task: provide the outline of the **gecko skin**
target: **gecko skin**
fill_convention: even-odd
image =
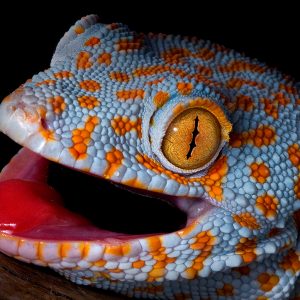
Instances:
[[[0,130],[25,147],[2,172],[0,179],[0,251],[27,262],[51,267],[74,282],[112,290],[131,297],[159,299],[300,299],[300,246],[296,213],[300,206],[300,94],[293,80],[259,62],[222,46],[198,39],[160,34],[137,34],[121,24],[102,25],[93,14],[80,20],[68,31],[58,44],[49,69],[36,75],[4,100],[0,108]],[[140,191],[153,192],[186,212],[188,219],[186,227],[173,233],[134,236],[110,232],[96,228],[86,220],[66,210],[59,204],[58,195],[44,183],[38,175],[13,177],[12,173],[37,166],[42,174],[45,161],[42,157]]]

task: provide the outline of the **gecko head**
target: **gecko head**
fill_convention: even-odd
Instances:
[[[49,69],[36,75],[2,102],[0,109],[0,130],[21,145],[50,160],[80,171],[126,186],[140,193],[155,193],[173,203],[188,214],[188,222],[186,227],[169,234],[136,237],[109,233],[94,228],[87,222],[58,206],[58,201],[40,201],[47,194],[56,199],[52,192],[46,193],[30,182],[24,187],[18,182],[8,182],[8,191],[19,190],[30,194],[25,198],[31,205],[47,209],[44,217],[15,235],[27,240],[27,245],[35,240],[43,241],[48,248],[44,253],[46,264],[58,269],[66,268],[63,259],[51,260],[52,250],[61,247],[66,250],[63,258],[75,268],[87,269],[94,266],[99,275],[96,279],[91,275],[88,280],[93,283],[116,278],[122,274],[129,280],[160,280],[164,278],[175,280],[180,276],[190,279],[200,276],[208,276],[210,272],[237,266],[256,260],[257,254],[244,255],[243,249],[265,248],[263,244],[271,230],[291,222],[289,218],[296,209],[293,174],[289,174],[280,184],[276,164],[280,163],[277,151],[286,135],[278,136],[274,127],[266,125],[260,127],[255,116],[249,126],[249,115],[237,114],[228,103],[230,86],[220,82],[213,77],[216,66],[199,68],[198,63],[215,59],[216,48],[197,48],[197,41],[184,38],[180,47],[175,47],[168,36],[135,34],[122,24],[101,25],[95,16],[89,16],[77,22],[66,34],[58,45]],[[135,275],[126,276],[126,270],[111,271],[108,266],[111,261],[123,260],[130,262],[130,268],[140,269]],[[183,254],[194,263],[179,272],[168,271],[165,266],[180,259]],[[221,266],[203,266],[203,262],[209,255],[214,255],[216,261],[225,261]],[[261,254],[269,255],[284,245],[274,243]],[[145,267],[145,257],[150,254],[156,261],[156,267]],[[280,239],[293,243],[294,226],[290,224],[290,234]],[[13,246],[6,240],[1,249],[11,255]],[[29,151],[20,155],[22,162],[27,154],[35,163],[40,160]],[[28,260],[41,263],[41,259],[23,250]],[[285,153],[298,153],[298,147],[290,144]],[[287,168],[293,168],[293,158],[279,171],[288,173]],[[62,226],[64,234],[53,225],[64,223],[69,228]],[[5,230],[2,239],[7,239],[11,231]],[[183,253],[192,249],[195,258]],[[225,260],[219,255],[220,249],[227,255]],[[57,215],[54,222],[50,214]],[[273,235],[281,235],[278,229]],[[195,256],[201,263],[196,265]],[[270,156],[265,149],[271,149]],[[26,203],[18,198],[26,208]],[[259,245],[258,236],[263,241]],[[233,242],[229,243],[229,235]]]
[[[221,152],[229,141],[229,135],[232,126],[223,104],[223,97],[217,83],[193,73],[183,65],[173,66],[178,54],[174,49],[167,49],[162,53],[156,52],[148,37],[132,32],[125,26],[120,24],[108,25],[97,23],[95,16],[83,19],[74,25],[58,44],[49,69],[36,75],[9,96],[3,100],[0,111],[0,129],[19,144],[50,160],[78,170],[134,188],[179,197],[201,197],[204,193],[203,183],[200,179],[217,160],[226,161]],[[155,36],[152,42],[159,41],[161,37]]]

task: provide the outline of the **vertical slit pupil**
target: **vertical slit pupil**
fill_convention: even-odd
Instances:
[[[196,118],[194,120],[194,129],[192,133],[193,137],[192,135],[192,139],[191,141],[189,150],[186,156],[188,160],[190,158],[193,150],[196,146],[196,145],[195,141],[198,134],[199,134],[198,127],[199,119],[197,115]]]

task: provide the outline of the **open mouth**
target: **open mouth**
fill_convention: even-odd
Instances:
[[[117,186],[110,182],[52,163],[23,147],[4,169],[0,176],[0,231],[7,235],[16,236],[28,239],[45,240],[102,241],[106,243],[111,243],[178,231],[183,229],[211,209],[211,205],[200,199],[167,197],[163,195],[137,190],[129,190],[123,186]]]

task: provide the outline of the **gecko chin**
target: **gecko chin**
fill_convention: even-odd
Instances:
[[[183,229],[210,210],[213,206],[200,199],[176,198],[166,198],[154,193],[150,194],[144,191],[131,191],[103,180],[51,163],[48,168],[49,161],[23,147],[3,170],[0,176],[0,231],[2,235],[18,237],[42,241],[101,241],[105,243],[113,243],[160,234],[165,234]]]

